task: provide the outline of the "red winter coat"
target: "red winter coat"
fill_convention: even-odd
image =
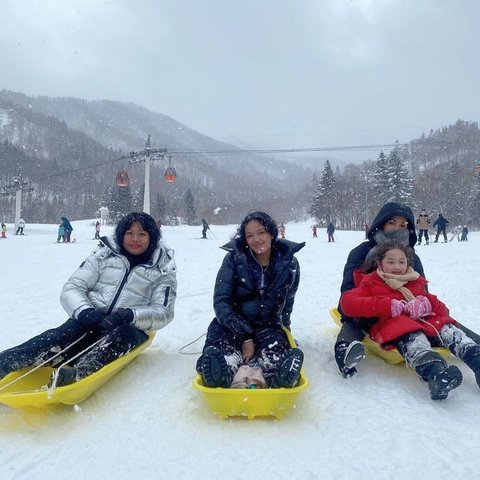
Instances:
[[[374,323],[370,329],[370,337],[379,344],[389,343],[401,336],[408,333],[421,330],[429,337],[435,337],[445,324],[457,322],[449,316],[449,310],[436,296],[428,293],[425,287],[427,283],[426,279],[421,276],[416,280],[403,285],[410,290],[414,296],[422,295],[428,298],[432,306],[432,311],[436,315],[431,315],[420,320],[415,320],[406,315],[391,317],[391,299],[403,300],[405,299],[401,292],[390,287],[374,272],[366,274],[358,270],[354,272],[355,288],[343,293],[340,301],[343,312],[348,316],[370,318],[378,317],[378,321]]]

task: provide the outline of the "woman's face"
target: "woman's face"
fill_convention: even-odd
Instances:
[[[379,263],[380,269],[384,272],[398,275],[402,275],[406,273],[408,268],[408,263],[407,258],[405,254],[402,250],[398,249],[392,249],[387,251],[384,258]]]
[[[124,235],[123,240],[123,247],[129,254],[134,255],[140,255],[144,253],[148,249],[150,241],[150,236],[149,232],[143,229],[142,225],[138,222],[133,222],[131,226],[127,230]]]
[[[408,229],[408,222],[406,218],[402,216],[396,216],[384,223],[383,228],[382,228],[384,232],[391,232],[400,230],[404,230]]]
[[[248,247],[252,250],[256,257],[268,258],[270,256],[273,237],[260,222],[256,220],[252,220],[246,225],[245,230],[245,236]]]

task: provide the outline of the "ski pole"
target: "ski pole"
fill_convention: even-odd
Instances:
[[[213,232],[209,226],[208,232],[209,230],[214,239],[218,239],[217,238]]]
[[[24,378],[40,368],[43,367],[56,358],[68,350],[77,343],[84,339],[87,334],[88,333],[84,333],[81,337],[74,341],[62,350],[38,365],[24,373],[24,374],[14,379],[5,385],[0,387],[0,391],[10,386],[23,378]]]

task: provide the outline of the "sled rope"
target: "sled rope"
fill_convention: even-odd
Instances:
[[[50,386],[48,390],[48,397],[49,399],[57,387],[59,373],[61,369],[71,362],[82,356],[82,355],[86,353],[102,341],[103,337],[98,340],[92,344],[88,346],[83,350],[72,357],[63,362],[59,367],[57,367],[53,378]]]
[[[181,347],[178,351],[180,353],[186,355],[197,355],[202,353],[201,351],[197,352],[188,352],[184,351],[184,349],[195,343],[203,337],[206,336],[206,332],[205,332],[194,340]]]
[[[10,386],[18,381],[34,372],[40,368],[43,367],[56,358],[68,350],[83,339],[84,339],[87,334],[88,333],[84,333],[84,334],[70,344],[65,347],[65,348],[43,362],[31,369],[26,372],[22,375],[14,379],[10,382],[0,388],[0,391]]]

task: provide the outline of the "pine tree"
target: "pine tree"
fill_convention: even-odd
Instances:
[[[388,157],[388,162],[387,169],[388,177],[387,202],[397,202],[412,206],[413,192],[413,182],[408,170],[400,156],[399,148],[395,147],[390,153]]]
[[[315,188],[310,209],[310,213],[320,221],[328,223],[334,220],[335,214],[336,195],[335,188],[335,178],[329,160],[327,159],[319,182]]]
[[[375,170],[373,176],[373,188],[372,190],[375,207],[375,210],[377,210],[388,201],[389,195],[390,194],[389,187],[389,180],[388,161],[383,151],[381,151],[378,158],[375,166]]]
[[[131,196],[130,187],[129,186],[125,187],[114,187],[112,190],[112,194],[110,203],[108,206],[110,213],[112,219],[118,219],[126,215],[132,211],[132,200]]]
[[[197,210],[194,196],[189,188],[186,192],[184,200],[185,206],[185,211],[186,221],[187,225],[195,225],[197,222]]]
[[[165,198],[162,194],[158,193],[157,193],[152,203],[152,210],[154,217],[161,221],[162,224],[165,224],[165,219],[167,208],[167,203]]]

